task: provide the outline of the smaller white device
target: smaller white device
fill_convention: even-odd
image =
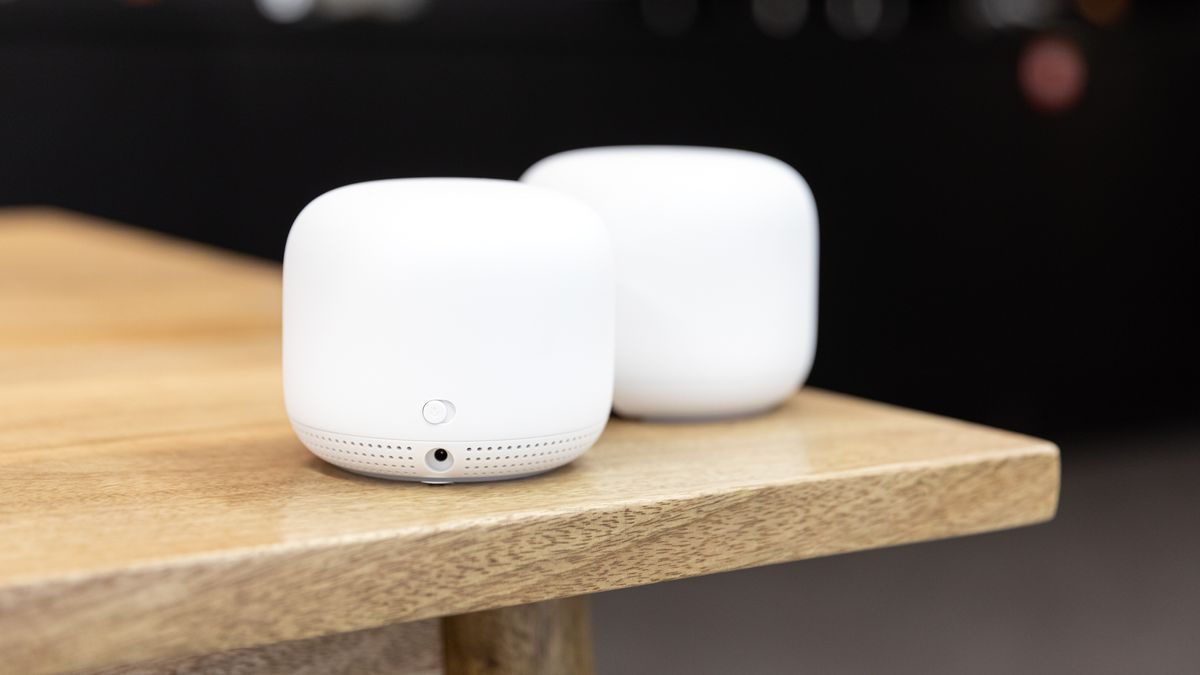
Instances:
[[[527,171],[521,181],[571,194],[596,209],[612,233],[617,266],[617,339],[615,409],[621,415],[638,418],[685,419],[737,416],[763,411],[784,401],[805,381],[812,364],[816,344],[818,251],[817,214],[810,188],[796,171],[782,161],[756,153],[718,148],[648,146],[593,148],[566,152],[541,160]]]
[[[515,478],[547,471],[577,458],[598,439],[611,411],[614,349],[614,276],[609,235],[593,210],[567,195],[511,181],[448,178],[384,180],[341,187],[318,197],[299,214],[289,234],[284,259],[283,366],[286,410],[302,443],[318,457],[351,471],[381,477],[439,483]]]

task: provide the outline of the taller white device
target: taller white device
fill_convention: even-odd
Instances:
[[[614,281],[610,238],[595,212],[571,197],[517,182],[468,179],[403,179],[354,184],[321,195],[300,213],[289,235],[284,260],[283,363],[286,409],[300,441],[322,459],[360,474],[438,483],[512,478],[542,472],[572,461],[596,441],[611,410],[614,348]]]
[[[818,239],[816,206],[807,184],[795,170],[777,159],[751,152],[699,147],[606,147],[565,152],[539,161],[521,179],[580,198],[598,212],[612,232],[617,265],[617,347],[615,409],[624,416],[654,418],[704,418],[742,415],[764,410],[787,399],[807,377],[814,357],[816,335]]]

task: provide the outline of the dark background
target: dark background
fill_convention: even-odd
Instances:
[[[790,162],[809,180],[818,202],[822,235],[820,338],[812,384],[1034,433],[1147,423],[1198,411],[1195,317],[1200,204],[1193,165],[1200,147],[1200,11],[1193,4],[1134,4],[1115,26],[1094,26],[1065,4],[1042,28],[991,29],[971,22],[970,2],[914,3],[901,30],[890,39],[846,40],[830,28],[822,2],[813,2],[802,30],[788,39],[771,38],[756,26],[748,2],[701,2],[692,25],[670,19],[689,1],[627,2],[441,0],[407,22],[306,20],[294,25],[274,25],[247,2],[0,2],[0,205],[38,203],[59,205],[267,257],[280,258],[288,226],[303,205],[326,189],[369,178],[435,175],[513,178],[546,154],[581,146],[648,143],[714,145],[758,150]],[[1038,35],[1060,35],[1076,44],[1089,67],[1085,94],[1070,110],[1045,115],[1023,97],[1016,74],[1020,52]]]
[[[813,384],[1050,437],[1064,449],[1060,515],[1048,526],[824,559],[602,594],[593,602],[598,664],[604,673],[1200,673],[1200,397],[1196,331],[1200,206],[1195,165],[1200,143],[1200,4],[1133,2],[1113,25],[1095,25],[1078,8],[1116,1],[965,0],[909,4],[907,19],[890,39],[847,39],[832,29],[825,3],[812,0],[805,25],[786,40],[769,37],[755,24],[749,1],[434,0],[424,14],[406,22],[308,20],[280,26],[263,19],[249,0],[0,0],[0,205],[50,203],[270,258],[280,258],[289,224],[306,202],[337,185],[368,179],[431,175],[513,178],[544,155],[581,146],[639,143],[696,144],[747,148],[780,157],[800,170],[812,185],[821,217],[821,325]],[[1017,69],[1037,39],[1064,39],[1087,64],[1086,86],[1078,100],[1053,114],[1032,104]],[[1050,7],[1043,20],[1007,29],[985,26],[971,8],[988,5]]]

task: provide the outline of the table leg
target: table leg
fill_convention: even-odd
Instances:
[[[594,671],[590,622],[590,606],[586,595],[448,617],[443,620],[443,638],[445,650],[445,671],[447,675],[591,675]]]

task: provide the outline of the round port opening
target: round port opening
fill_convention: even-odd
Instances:
[[[431,470],[441,472],[449,470],[453,465],[453,457],[445,448],[437,448],[431,450],[426,454],[425,459],[426,464]]]

